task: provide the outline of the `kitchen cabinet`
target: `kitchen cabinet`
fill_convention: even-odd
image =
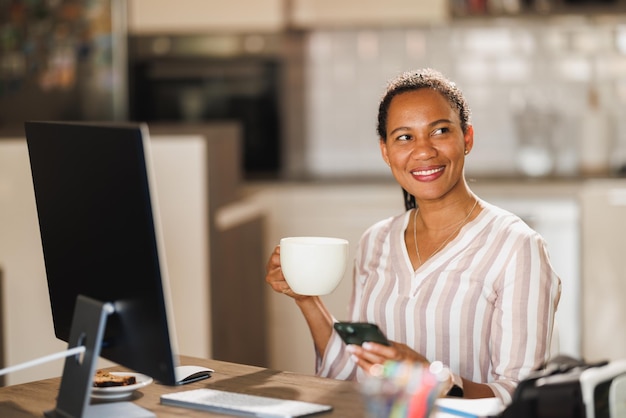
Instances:
[[[233,0],[229,1],[215,0],[128,0],[128,27],[130,35],[162,33],[174,34],[207,33],[222,31],[232,32],[237,31],[253,32],[258,31],[274,31],[281,30],[284,26],[284,0]]]
[[[445,22],[448,17],[448,0],[390,0],[386,1],[370,0],[291,0],[290,6],[289,19],[291,26],[298,28],[340,27],[362,27],[407,26],[425,24],[431,25]]]
[[[1,366],[10,366],[67,349],[67,345],[54,337],[52,318],[46,280],[44,264],[26,142],[21,138],[0,140],[0,270],[2,270],[1,311],[3,354]],[[4,376],[4,383],[8,385],[54,376],[60,376],[62,368],[62,362],[52,362]]]
[[[194,229],[208,232],[208,246],[201,259],[207,261],[210,286],[204,293],[202,283],[189,283],[188,277],[194,277],[193,269],[184,275],[179,272],[180,292],[187,292],[188,298],[197,302],[189,305],[187,312],[197,317],[199,312],[207,312],[207,321],[199,321],[191,317],[186,320],[185,330],[202,335],[208,334],[210,358],[259,366],[267,366],[267,332],[265,299],[261,295],[265,287],[264,280],[265,254],[263,250],[264,219],[260,209],[242,198],[242,171],[239,163],[242,144],[240,124],[233,122],[207,124],[185,124],[149,123],[150,131],[157,144],[165,138],[201,135],[206,141],[206,152],[200,154],[205,160],[205,172],[184,178],[175,175],[174,171],[183,171],[184,165],[180,167],[174,165],[169,154],[163,156],[164,160],[157,168],[163,171],[169,168],[170,173],[163,173],[166,178],[165,186],[171,186],[168,196],[160,200],[160,206],[171,211],[170,216],[163,219],[169,223],[163,226],[173,228],[171,235],[177,234],[177,221],[183,226],[192,223]],[[188,188],[187,184],[204,179],[205,186],[204,192],[189,191],[189,201],[195,192],[197,199],[194,205],[184,205],[173,198]],[[204,203],[207,215],[203,225],[196,219],[186,220],[185,214]],[[183,245],[173,246],[168,252],[174,251],[174,261],[184,261],[187,250]],[[181,305],[187,306],[187,302],[181,299]],[[169,242],[166,229],[166,247]]]
[[[624,252],[626,248],[626,180],[593,180],[585,183],[580,194],[582,218],[583,281],[582,285],[583,303],[583,356],[589,361],[609,359],[608,360],[626,359],[626,334],[623,330],[626,322],[626,264]]]
[[[178,34],[244,31],[248,32],[261,31],[279,31],[288,27],[302,29],[326,27],[363,27],[408,26],[424,24],[429,25],[446,22],[449,16],[448,0],[391,0],[384,2],[373,0],[235,0],[226,2],[218,0],[128,0],[128,26],[130,35],[162,33]]]
[[[580,193],[585,181],[560,179],[553,180],[521,179],[517,181],[470,179],[472,190],[483,199],[517,215],[531,227],[541,234],[546,243],[553,268],[560,278],[562,286],[561,297],[556,315],[558,327],[560,353],[577,358],[584,357],[582,342],[583,311],[582,306],[583,295],[582,290],[584,253],[582,249]]]

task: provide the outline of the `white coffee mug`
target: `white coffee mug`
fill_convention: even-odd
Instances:
[[[348,260],[348,241],[340,238],[322,237],[309,237],[288,237],[280,239],[280,256],[282,272],[288,284],[295,293],[302,295],[323,295],[331,293],[341,281],[345,272]]]

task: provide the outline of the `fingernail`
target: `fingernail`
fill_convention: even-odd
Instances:
[[[364,342],[362,345],[363,348],[367,350],[370,350],[372,348],[372,344],[369,342]]]
[[[347,344],[346,350],[350,353],[355,353],[356,351],[356,347],[352,344],[348,345]]]

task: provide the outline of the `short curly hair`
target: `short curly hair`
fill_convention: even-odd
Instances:
[[[386,127],[389,107],[393,98],[399,94],[424,88],[430,88],[442,94],[448,101],[452,107],[458,110],[462,129],[465,134],[471,122],[470,119],[471,112],[468,104],[463,94],[454,82],[447,79],[442,73],[430,68],[420,69],[420,70],[404,72],[396,78],[390,81],[379,105],[377,132],[382,142],[386,141],[387,131]]]

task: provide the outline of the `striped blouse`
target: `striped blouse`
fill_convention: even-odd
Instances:
[[[460,233],[439,252],[414,271],[407,252],[404,236],[412,211],[379,222],[368,229],[361,238],[355,261],[352,299],[349,306],[350,321],[377,323],[391,340],[404,343],[431,361],[438,360],[449,366],[453,373],[471,381],[488,384],[504,404],[509,403],[518,382],[548,359],[554,318],[561,292],[560,281],[552,268],[543,238],[515,215],[481,200],[483,209],[475,219],[464,226]],[[366,375],[352,360],[339,336],[334,331],[323,356],[318,358],[317,375],[342,379],[362,380]]]

